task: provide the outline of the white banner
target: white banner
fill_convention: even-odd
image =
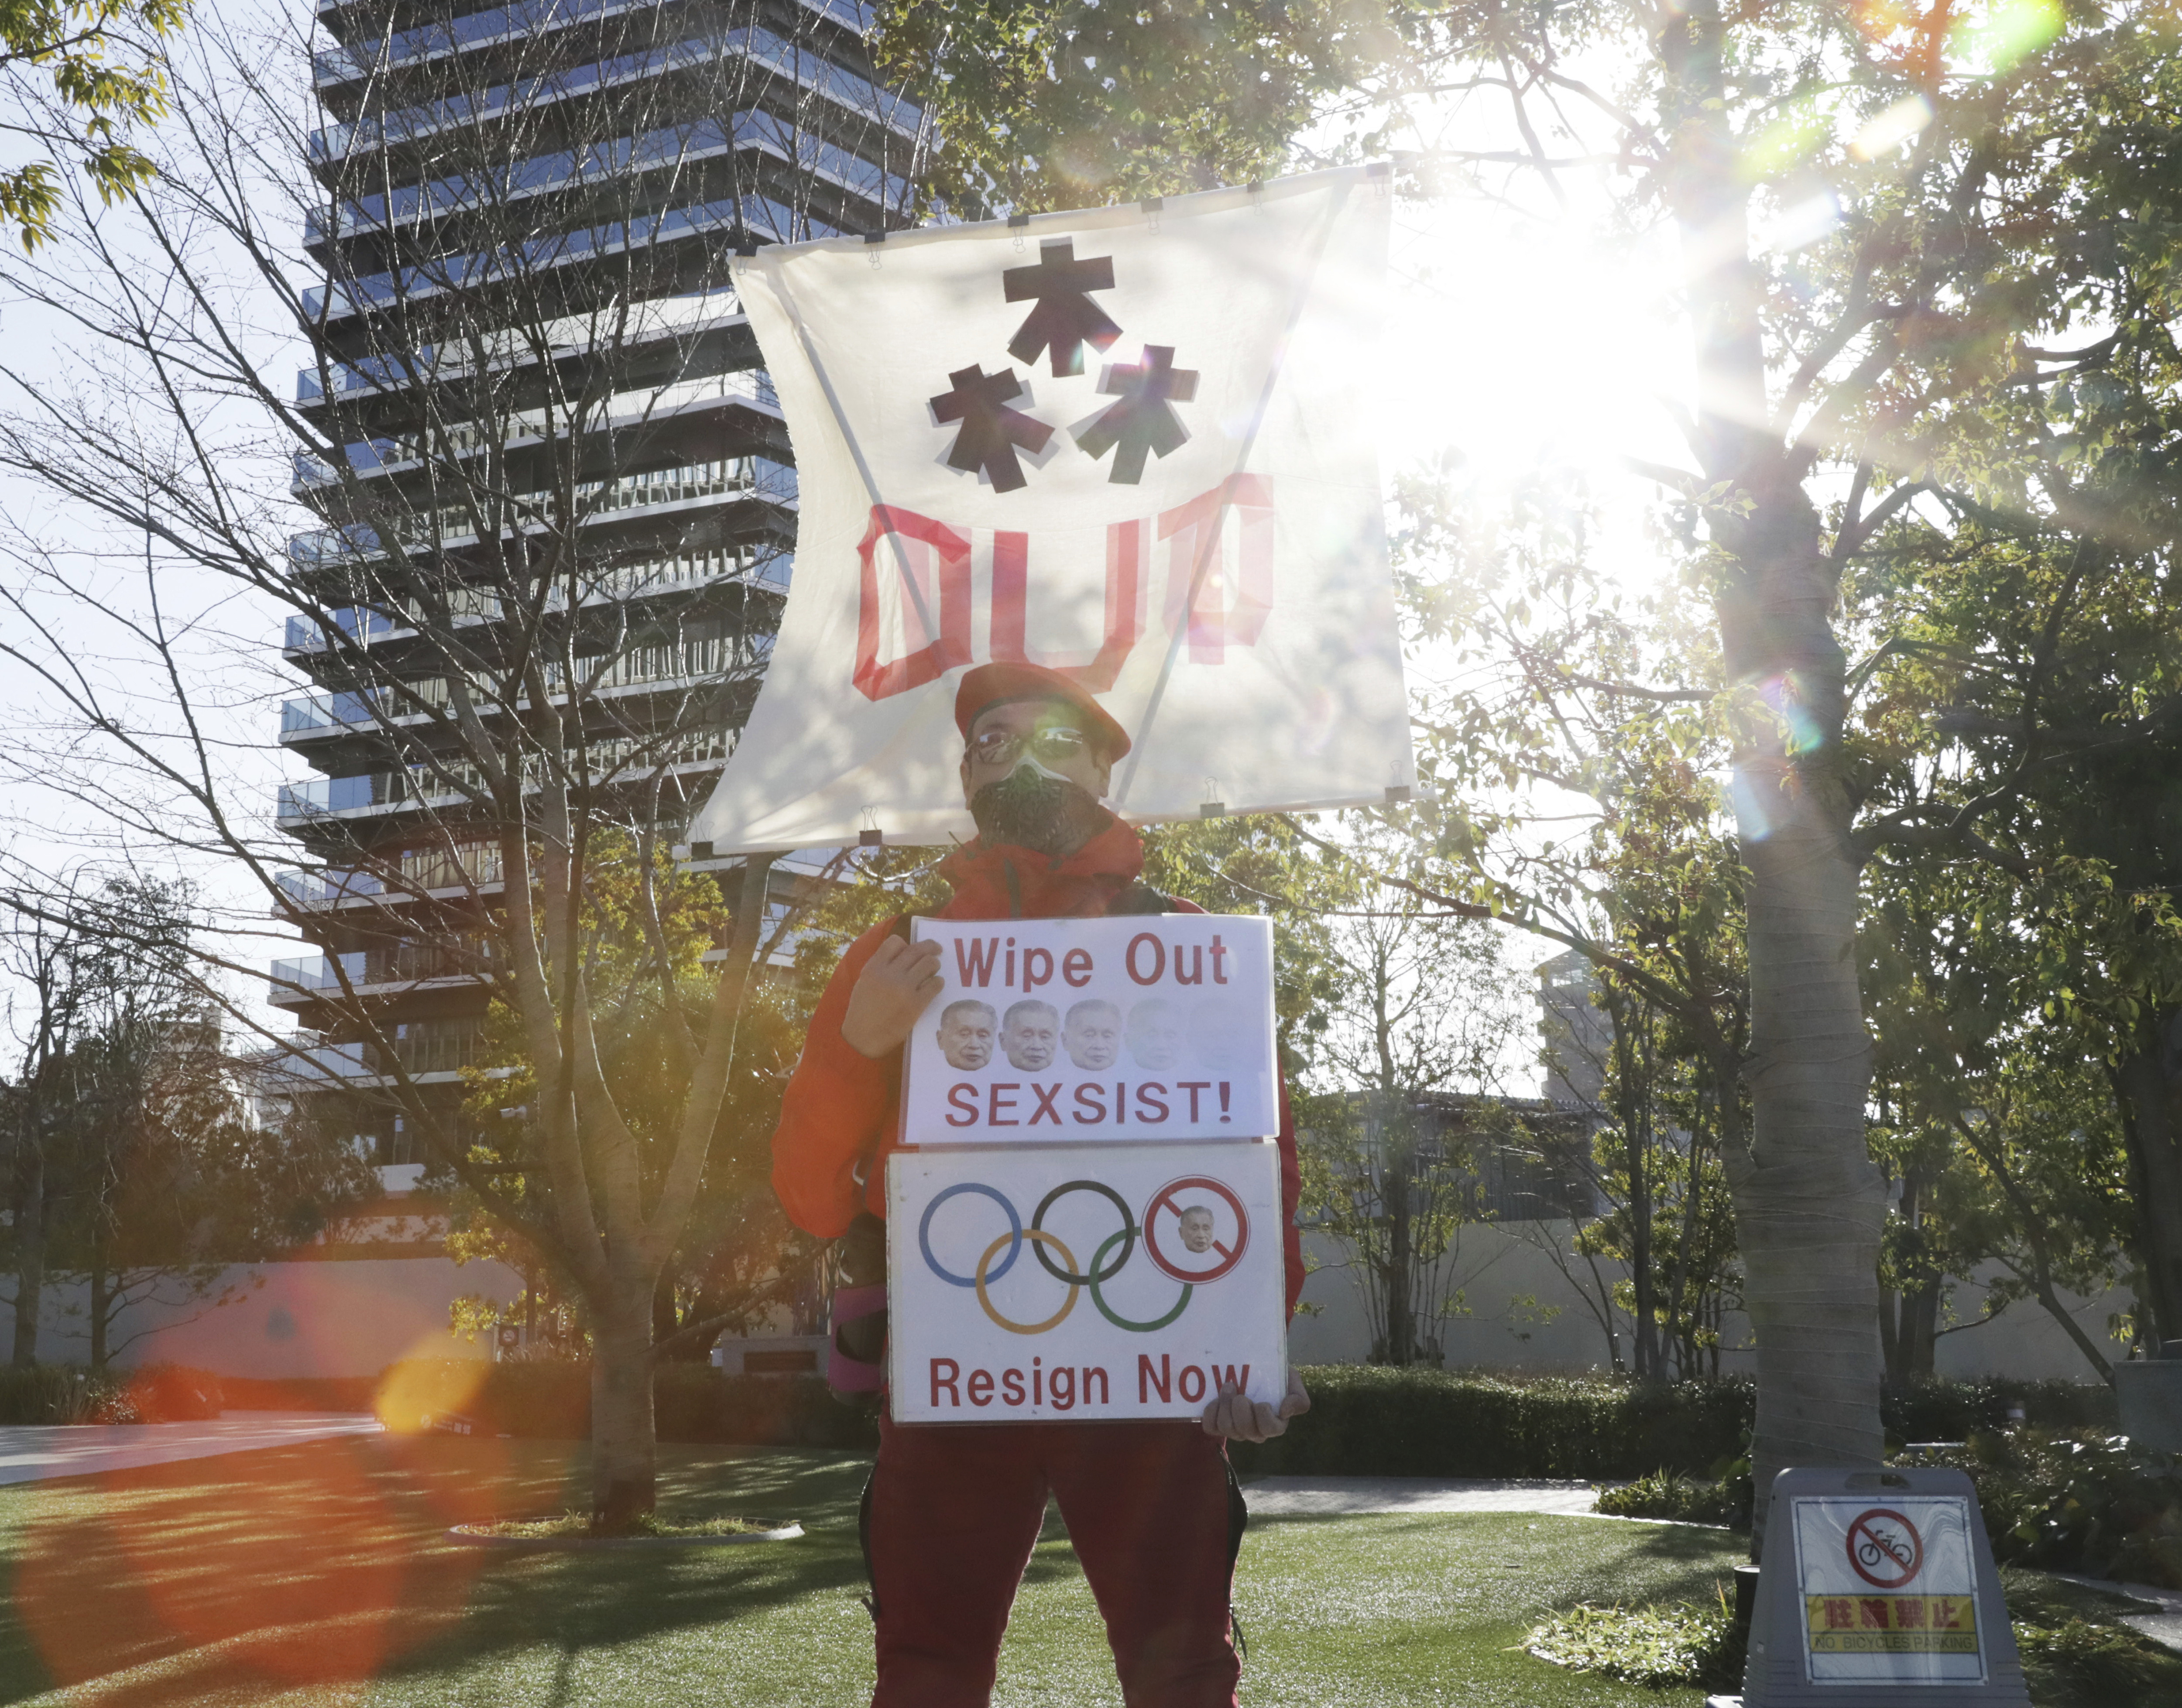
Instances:
[[[1277,1146],[1268,1142],[894,1152],[888,1163],[890,1405],[897,1422],[967,1422],[1199,1416],[1227,1381],[1273,1405],[1286,1394],[1285,1278]]]
[[[798,463],[800,508],[794,581],[764,684],[724,775],[689,835],[720,853],[841,845],[875,829],[890,841],[932,844],[975,834],[960,796],[952,695],[964,669],[988,661],[1023,660],[1063,670],[1098,696],[1137,745],[1115,770],[1110,803],[1133,822],[1194,816],[1210,801],[1233,811],[1376,803],[1415,782],[1371,411],[1391,191],[1385,175],[1354,168],[1148,204],[765,249],[735,265],[735,280],[778,391]]]
[[[1274,1136],[1279,1128],[1270,922],[1256,917],[1179,913],[1087,919],[977,922],[918,918],[912,939],[940,942],[943,990],[928,1006],[905,1052],[903,1142],[914,1145]]]

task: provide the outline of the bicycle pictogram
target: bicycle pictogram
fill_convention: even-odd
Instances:
[[[994,1323],[1012,1334],[1033,1335],[1050,1332],[1067,1319],[1083,1291],[1105,1321],[1128,1333],[1149,1333],[1166,1328],[1182,1317],[1197,1287],[1216,1282],[1232,1271],[1248,1248],[1249,1217],[1240,1197],[1221,1182],[1200,1175],[1173,1180],[1151,1196],[1139,1217],[1117,1190],[1101,1182],[1084,1178],[1065,1182],[1044,1195],[1027,1227],[1014,1203],[995,1187],[979,1182],[956,1183],[935,1195],[927,1206],[917,1228],[920,1255],[933,1273],[949,1284],[974,1291],[983,1312]],[[986,1243],[967,1276],[949,1269],[934,1252],[932,1236],[934,1217],[945,1203],[964,1195],[989,1199],[1005,1217],[1007,1229]],[[1041,1270],[1067,1289],[1058,1309],[1041,1320],[1022,1323],[1006,1316],[992,1300],[989,1288],[1012,1268],[1027,1243]],[[1120,1314],[1103,1291],[1132,1262],[1140,1240],[1155,1268],[1182,1284],[1172,1306],[1149,1321],[1136,1321]],[[1047,1217],[1066,1196],[1080,1191],[1105,1198],[1116,1212],[1121,1225],[1100,1241],[1085,1269],[1066,1242],[1044,1227]],[[1216,1239],[1210,1206],[1177,1202],[1179,1194],[1205,1191],[1223,1201],[1233,1221],[1232,1245]],[[1187,1251],[1213,1250],[1216,1260],[1195,1271],[1160,1246],[1155,1223],[1161,1213],[1169,1217],[1172,1239]]]
[[[1877,1588],[1890,1589],[1901,1588],[1916,1577],[1923,1564],[1922,1540],[1915,1525],[1904,1515],[1891,1509],[1872,1509],[1858,1515],[1848,1526],[1846,1544],[1850,1565],[1860,1578]]]

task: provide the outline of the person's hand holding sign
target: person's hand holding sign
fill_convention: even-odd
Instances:
[[[1264,1402],[1252,1402],[1236,1384],[1223,1381],[1219,1395],[1205,1408],[1201,1425],[1208,1434],[1256,1443],[1284,1434],[1289,1417],[1308,1411],[1311,1404],[1299,1372],[1289,1371],[1288,1390],[1277,1409]]]
[[[874,1059],[884,1057],[905,1045],[918,1018],[945,984],[939,971],[942,949],[936,940],[913,944],[889,935],[860,971],[839,1029],[844,1041],[862,1056]]]

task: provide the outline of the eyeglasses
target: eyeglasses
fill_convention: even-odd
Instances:
[[[979,763],[1001,766],[1012,761],[1027,747],[1038,760],[1061,761],[1072,758],[1088,751],[1089,740],[1081,730],[1062,725],[1040,729],[1026,735],[1003,729],[988,730],[968,743],[971,754]]]

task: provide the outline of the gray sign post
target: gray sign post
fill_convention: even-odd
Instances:
[[[1955,1469],[1849,1471],[1789,1468],[1773,1483],[1742,1697],[1711,1698],[1711,1708],[2030,1708],[1991,1547],[1969,1477]]]

